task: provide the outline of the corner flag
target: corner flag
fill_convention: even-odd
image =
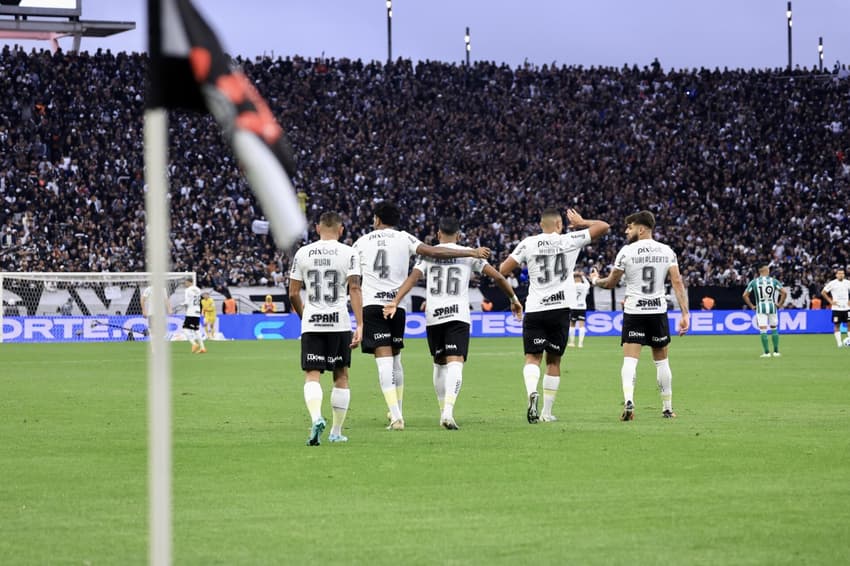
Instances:
[[[215,34],[197,11],[190,0],[148,0],[150,65],[148,94],[146,104],[148,108],[183,109],[212,113],[221,128],[225,139],[232,147],[253,191],[268,221],[277,247],[285,250],[305,231],[306,223],[297,201],[290,179],[295,174],[296,166],[292,148],[266,102],[243,72],[235,66],[224,52]]]

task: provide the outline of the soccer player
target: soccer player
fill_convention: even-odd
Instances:
[[[500,266],[499,271],[506,276],[525,263],[528,269],[529,289],[523,326],[525,362],[523,373],[527,398],[527,421],[533,424],[539,421],[552,422],[557,420],[552,411],[561,378],[561,360],[568,338],[570,319],[570,309],[576,306],[576,292],[573,273],[580,250],[609,231],[609,224],[600,220],[585,220],[575,209],[568,209],[567,216],[570,227],[578,230],[564,234],[561,214],[557,209],[547,208],[542,212],[540,224],[543,233],[525,238]],[[540,379],[540,365],[546,352],[546,373],[543,380],[544,401],[542,414],[538,412],[538,386]]]
[[[627,243],[617,254],[613,268],[607,277],[601,278],[595,270],[590,273],[593,285],[612,290],[625,275],[626,293],[621,341],[623,352],[623,362],[621,376],[624,399],[624,408],[620,418],[623,422],[634,420],[634,390],[636,379],[636,370],[642,346],[650,346],[655,364],[657,381],[660,390],[662,403],[662,417],[667,418],[676,418],[672,405],[672,376],[668,359],[668,349],[670,337],[665,288],[665,281],[669,277],[681,311],[678,326],[679,336],[684,335],[689,330],[689,315],[688,300],[679,269],[676,255],[670,247],[653,239],[655,216],[646,210],[625,217]]]
[[[469,281],[472,273],[482,273],[491,278],[510,300],[512,311],[519,321],[522,316],[522,307],[511,286],[503,276],[485,260],[467,257],[445,259],[422,258],[417,263],[392,300],[382,308],[384,316],[391,319],[395,316],[400,302],[423,276],[426,280],[426,328],[429,347],[434,362],[433,371],[433,382],[441,411],[440,426],[448,430],[458,430],[453,412],[463,381],[463,365],[467,358],[470,333],[469,294]],[[439,246],[457,250],[462,249],[457,243],[460,232],[458,220],[453,217],[445,217],[440,220],[438,232]]]
[[[333,416],[332,426],[328,442],[347,442],[348,438],[341,433],[350,403],[349,370],[351,362],[351,350],[361,342],[363,329],[362,298],[360,283],[359,260],[353,248],[338,241],[344,229],[340,215],[335,212],[323,212],[316,227],[321,240],[300,248],[294,257],[290,277],[289,297],[294,311],[302,320],[301,351],[301,368],[305,372],[304,399],[312,421],[307,446],[319,446],[326,422],[321,413],[323,394],[319,378],[324,371],[332,372],[333,384],[330,399]],[[357,325],[353,335],[347,305],[346,285]],[[307,301],[306,306],[302,301],[300,292],[303,287],[306,293]]]
[[[781,282],[769,275],[770,269],[769,264],[763,264],[758,269],[759,276],[749,282],[742,295],[745,302],[750,309],[756,310],[757,324],[759,328],[763,351],[762,358],[770,357],[769,341],[767,336],[768,326],[770,327],[773,349],[773,356],[780,357],[779,346],[777,294],[779,296],[778,305],[784,305],[787,293]],[[757,304],[755,306],[749,297],[752,292]]]
[[[204,344],[204,340],[200,333],[201,299],[202,292],[194,283],[192,277],[187,277],[184,281],[185,288],[184,303],[186,314],[183,324],[184,335],[192,345],[191,353],[206,353],[206,349]]]
[[[150,335],[150,329],[152,325],[152,316],[157,307],[155,305],[153,299],[153,291],[152,286],[148,286],[142,291],[141,298],[141,303],[142,315],[147,319],[148,325],[148,330],[146,335]],[[163,288],[161,296],[166,316],[170,316],[172,314],[172,310],[167,293]]]
[[[373,213],[373,231],[359,238],[353,245],[359,256],[362,275],[364,323],[362,347],[362,353],[374,354],[378,372],[379,383],[389,410],[389,430],[404,430],[404,423],[402,409],[404,378],[400,352],[404,345],[403,340],[406,316],[404,309],[399,309],[394,317],[385,320],[382,308],[395,297],[400,286],[408,276],[410,257],[417,254],[439,259],[458,257],[470,257],[482,259],[489,257],[489,248],[453,248],[428,246],[408,233],[395,229],[401,218],[400,209],[393,203],[384,200],[376,206]]]
[[[585,325],[587,304],[587,296],[591,287],[589,282],[581,271],[574,272],[574,281],[576,289],[576,302],[575,307],[570,310],[570,333],[567,347],[576,347],[575,339],[576,333],[578,336],[577,348],[583,348],[583,343],[586,333]]]
[[[203,292],[201,296],[201,309],[204,319],[204,328],[207,339],[212,339],[215,335],[215,324],[217,318],[214,301],[208,292]]]
[[[842,323],[848,324],[848,312],[850,312],[850,280],[845,279],[845,272],[843,268],[840,268],[835,271],[835,278],[827,283],[824,287],[821,293],[822,297],[827,301],[832,310],[832,320],[834,324],[834,334],[838,348],[843,346],[841,331],[840,327]],[[850,337],[850,328],[848,328],[848,337]]]

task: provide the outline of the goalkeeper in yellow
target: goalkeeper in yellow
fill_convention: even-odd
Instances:
[[[215,335],[216,317],[215,303],[208,292],[204,292],[201,296],[201,310],[204,320],[204,327],[207,339],[213,339]]]

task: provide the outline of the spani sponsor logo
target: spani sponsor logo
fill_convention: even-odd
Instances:
[[[551,304],[565,301],[565,295],[564,291],[560,291],[556,293],[542,299],[540,300],[541,304]]]
[[[330,325],[339,323],[339,313],[327,313],[323,314],[317,313],[310,316],[308,320],[309,323],[319,325]]]
[[[435,317],[441,317],[450,315],[455,314],[459,314],[459,305],[450,305],[452,306],[438,308],[434,310],[433,315]]]

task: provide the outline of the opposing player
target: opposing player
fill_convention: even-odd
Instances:
[[[399,208],[393,203],[383,201],[377,205],[373,213],[373,231],[359,238],[354,245],[360,260],[364,309],[364,323],[362,351],[375,356],[380,386],[389,410],[390,423],[387,428],[391,430],[404,430],[404,423],[402,409],[404,378],[400,352],[404,345],[403,340],[406,316],[404,309],[397,309],[396,316],[386,320],[383,315],[383,307],[395,297],[400,286],[408,276],[410,257],[417,254],[440,259],[456,257],[471,257],[485,259],[489,256],[489,248],[453,248],[428,246],[406,232],[395,229],[402,217]]]
[[[186,314],[183,324],[183,330],[187,340],[192,344],[192,353],[197,353],[204,354],[206,351],[204,340],[200,332],[201,300],[201,290],[194,283],[192,277],[187,277],[184,281],[185,289],[184,302],[183,304],[186,310]]]
[[[576,291],[576,302],[575,307],[570,310],[570,329],[568,347],[576,347],[575,339],[578,334],[577,344],[578,348],[583,348],[583,343],[586,333],[585,323],[586,321],[587,297],[590,289],[590,284],[583,272],[577,270],[574,274],[574,280]]]
[[[646,210],[625,217],[627,243],[617,254],[613,268],[607,277],[601,278],[594,270],[590,275],[594,285],[608,289],[614,288],[625,275],[626,293],[621,343],[623,350],[623,361],[621,376],[624,401],[624,408],[620,418],[623,422],[634,420],[634,390],[636,379],[636,370],[642,346],[650,346],[656,369],[656,374],[662,402],[662,417],[667,418],[677,417],[672,407],[672,373],[669,366],[668,353],[670,337],[665,288],[665,281],[669,277],[681,311],[678,326],[678,335],[684,335],[689,330],[689,310],[687,296],[678,266],[677,256],[670,247],[653,239],[655,216]]]
[[[458,430],[453,412],[463,381],[463,365],[467,357],[470,334],[469,291],[469,281],[472,273],[483,274],[491,278],[510,300],[512,313],[520,320],[522,316],[522,307],[511,286],[503,276],[485,260],[467,257],[445,259],[422,258],[417,262],[408,278],[403,282],[396,295],[383,309],[384,316],[391,319],[395,316],[400,302],[423,276],[426,280],[426,328],[429,347],[434,362],[433,379],[436,394],[441,411],[440,426],[449,430]],[[439,246],[455,250],[466,249],[457,244],[460,231],[458,220],[453,217],[445,217],[440,220],[438,232]]]
[[[822,297],[827,301],[832,311],[832,319],[834,326],[834,335],[839,348],[843,347],[841,328],[841,323],[848,324],[848,315],[850,312],[850,280],[845,279],[845,272],[843,268],[840,268],[835,271],[835,278],[827,283],[824,287],[821,293]],[[850,337],[850,328],[848,328],[848,337]]]
[[[208,292],[203,292],[201,296],[201,310],[204,320],[204,328],[207,339],[212,339],[215,335],[215,327],[217,318],[214,301]]]
[[[333,373],[333,384],[330,399],[333,416],[331,432],[328,437],[328,442],[347,442],[348,438],[341,433],[350,403],[349,370],[351,359],[351,349],[356,347],[362,340],[363,322],[359,262],[354,249],[338,241],[343,231],[342,218],[335,212],[325,212],[321,216],[316,228],[321,240],[300,248],[294,257],[290,277],[289,297],[294,311],[302,320],[301,353],[301,368],[305,372],[304,399],[312,421],[307,446],[318,446],[327,423],[321,413],[323,398],[320,376],[325,370]],[[347,305],[346,285],[357,325],[353,335]],[[300,293],[302,288],[306,291],[307,303],[303,304]]]
[[[558,209],[548,208],[542,212],[540,223],[542,234],[525,238],[500,266],[499,271],[506,276],[525,263],[528,269],[529,289],[523,326],[525,362],[523,373],[527,397],[527,419],[529,423],[557,421],[552,412],[561,377],[561,360],[567,342],[570,322],[570,309],[576,306],[576,292],[573,273],[580,250],[609,231],[609,224],[600,220],[585,220],[574,208],[567,211],[569,226],[577,230],[563,235],[563,220]],[[540,365],[546,352],[546,373],[543,380],[544,401],[542,414],[538,412],[538,386],[540,379]]]
[[[764,263],[758,269],[759,276],[749,282],[743,293],[742,297],[749,308],[755,310],[763,351],[762,358],[771,357],[767,332],[770,327],[773,349],[773,357],[781,356],[779,350],[778,315],[777,296],[779,305],[784,305],[787,293],[781,282],[770,275],[770,266]],[[750,298],[750,293],[756,300],[755,306]]]

